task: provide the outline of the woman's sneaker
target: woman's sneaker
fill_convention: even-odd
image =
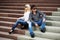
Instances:
[[[14,31],[15,30],[10,30],[9,34],[13,33]]]

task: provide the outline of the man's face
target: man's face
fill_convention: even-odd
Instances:
[[[37,12],[35,11],[38,9],[34,8],[32,10],[33,12]]]

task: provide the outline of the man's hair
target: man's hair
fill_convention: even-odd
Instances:
[[[35,8],[36,6],[35,5],[31,5],[31,9]]]

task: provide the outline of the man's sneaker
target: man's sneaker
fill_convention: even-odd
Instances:
[[[15,30],[12,30],[8,33],[10,34]]]
[[[35,36],[35,35],[32,31],[30,34],[33,39]]]
[[[46,28],[44,28],[39,30],[44,33],[46,32]]]

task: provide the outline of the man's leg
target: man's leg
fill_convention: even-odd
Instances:
[[[44,23],[42,18],[41,20],[40,20],[37,22],[40,27],[41,32],[43,32],[43,34],[46,30],[45,25],[45,21]]]
[[[32,38],[36,37],[35,36],[35,35],[32,28],[32,22],[28,22],[29,26],[29,31]]]
[[[41,25],[41,32],[45,33],[46,31],[45,23],[44,21]]]

